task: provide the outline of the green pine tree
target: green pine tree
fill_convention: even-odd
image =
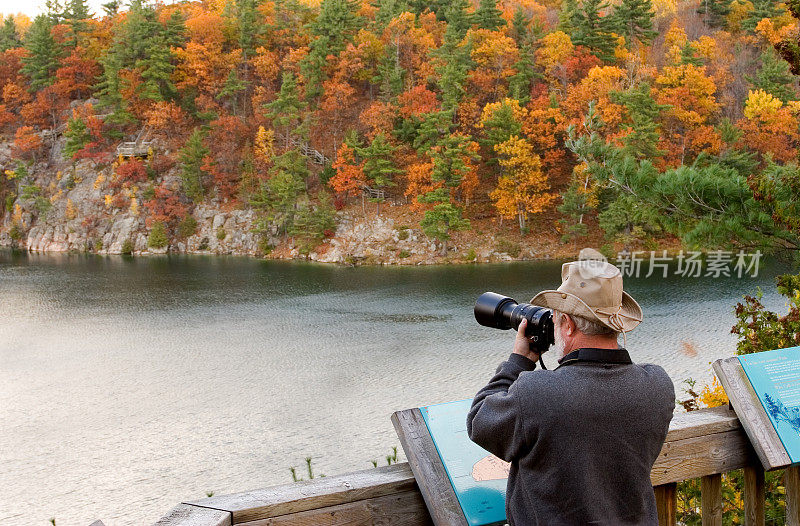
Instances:
[[[564,0],[562,3],[561,9],[558,16],[559,17],[558,30],[559,30],[569,35],[573,35],[578,25],[579,9],[577,0]]]
[[[217,100],[228,100],[231,106],[233,115],[236,115],[237,103],[240,93],[246,90],[247,85],[239,77],[235,67],[229,73],[223,88],[217,96]]]
[[[450,41],[458,43],[465,36],[472,23],[471,16],[466,10],[473,6],[469,0],[451,0],[443,10],[444,18],[447,23],[445,40],[450,33]]]
[[[708,26],[716,28],[726,26],[726,18],[730,11],[730,6],[731,0],[701,0],[696,12],[702,16],[704,21]]]
[[[402,171],[395,166],[394,155],[396,148],[390,144],[382,133],[378,133],[367,147],[361,149],[358,153],[364,160],[363,171],[366,177],[374,188],[383,189],[395,185],[393,179],[395,175]],[[380,214],[380,199],[378,205],[377,214]]]
[[[283,75],[280,93],[274,101],[266,105],[267,112],[266,116],[273,122],[273,128],[281,135],[277,138],[283,141],[285,149],[290,149],[293,137],[302,140],[307,137],[307,130],[304,125],[302,113],[307,104],[299,99],[296,80],[291,72],[285,71]]]
[[[300,70],[306,81],[306,95],[308,100],[312,100],[322,94],[322,84],[325,79],[324,68],[326,64],[326,58],[329,54],[338,55],[350,41],[361,25],[360,18],[357,14],[358,6],[356,0],[323,0],[320,5],[320,12],[318,16],[309,26],[310,31],[314,38],[309,47],[309,52],[300,65]]]
[[[790,100],[795,100],[797,96],[794,86],[794,78],[790,70],[788,63],[780,58],[775,51],[771,49],[767,49],[761,56],[762,64],[755,77],[745,76],[746,80],[752,85],[754,89],[761,89],[781,100],[784,104]]]
[[[512,107],[507,104],[501,104],[493,113],[489,119],[487,119],[483,126],[485,136],[477,141],[490,151],[494,151],[496,145],[506,141],[513,135],[521,136],[522,132],[522,126],[520,122],[515,119]]]
[[[467,163],[468,159],[476,160],[480,157],[469,150],[469,145],[472,139],[469,135],[447,133],[440,136],[435,148],[430,151],[430,155],[433,165],[431,176],[433,181],[442,181],[447,188],[454,189],[458,187],[470,168]]]
[[[472,22],[480,28],[490,30],[498,30],[506,25],[505,20],[501,17],[502,13],[497,7],[496,0],[480,0],[478,7],[473,15]]]
[[[445,33],[443,45],[431,53],[438,60],[437,71],[439,76],[438,83],[441,94],[443,110],[452,112],[455,119],[455,112],[465,93],[465,82],[472,63],[470,56],[471,42],[461,43],[469,27],[468,19],[463,4],[453,4],[448,11],[456,22],[448,23]]]
[[[67,139],[62,152],[64,159],[73,160],[76,153],[81,150],[84,146],[90,142],[91,136],[87,125],[83,119],[79,117],[73,117],[68,122],[64,135]]]
[[[179,152],[179,161],[181,164],[181,178],[183,191],[187,196],[195,202],[199,202],[203,199],[205,191],[203,183],[208,174],[202,169],[204,159],[209,153],[203,142],[205,133],[199,128],[195,128],[184,146]]]
[[[93,17],[89,10],[86,0],[67,0],[64,11],[63,16],[64,21],[69,28],[69,32],[66,41],[67,46],[73,48],[80,44],[81,35],[86,33],[90,28],[88,20]]]
[[[25,39],[25,45],[28,55],[22,59],[23,66],[22,71],[30,78],[29,91],[36,92],[52,84],[55,79],[55,71],[58,67],[61,50],[53,37],[51,32],[53,25],[50,17],[40,14],[35,19],[29,29]]]
[[[750,13],[748,17],[741,22],[741,28],[755,35],[755,26],[764,18],[772,18],[778,16],[782,11],[775,0],[752,0],[753,9]]]
[[[468,219],[462,218],[461,213],[461,209],[450,203],[441,203],[434,206],[432,210],[428,210],[420,224],[423,231],[427,236],[432,237],[441,242],[441,255],[446,256],[448,248],[447,243],[451,236],[451,232],[461,230],[466,230],[470,228],[470,223]]]
[[[611,98],[613,102],[624,105],[627,110],[630,122],[623,126],[630,128],[631,132],[623,139],[626,153],[638,159],[654,159],[662,156],[664,152],[658,149],[658,143],[661,137],[659,122],[662,111],[666,110],[670,106],[657,104],[652,97],[650,85],[645,82],[634,86],[626,91],[612,93]]]
[[[17,48],[23,46],[17,30],[15,20],[13,16],[9,15],[3,20],[3,24],[0,28],[0,52],[3,52],[9,49]]]
[[[625,37],[627,46],[631,49],[635,49],[635,44],[648,45],[658,33],[653,30],[653,20],[654,14],[651,0],[623,0],[615,8],[612,15],[612,21],[617,33]]]
[[[135,62],[136,66],[140,71],[143,82],[139,89],[139,96],[143,99],[147,99],[156,101],[171,100],[177,96],[177,90],[171,80],[174,69],[173,62],[175,58],[164,36],[160,35],[155,38],[151,38],[146,57]]]
[[[616,45],[616,40],[613,34],[615,19],[611,16],[604,16],[600,14],[610,6],[603,0],[584,0],[576,10],[572,19],[573,30],[571,34],[573,43],[588,48],[596,56],[606,62],[614,60],[614,52]]]

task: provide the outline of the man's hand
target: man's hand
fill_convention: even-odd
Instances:
[[[539,360],[540,355],[531,349],[532,339],[525,336],[525,332],[527,325],[527,319],[523,318],[523,319],[518,327],[517,333],[514,345],[513,353],[524,356],[535,362]]]

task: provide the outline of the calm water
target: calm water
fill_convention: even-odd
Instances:
[[[538,290],[558,286],[560,263],[521,263],[497,265],[413,268],[351,268],[201,256],[132,258],[73,255],[29,255],[0,252],[0,488],[0,525],[45,525],[55,516],[58,526],[87,524],[100,517],[108,526],[150,524],[182,500],[291,482],[290,465],[302,472],[306,455],[314,458],[315,474],[333,474],[370,468],[372,458],[384,465],[393,445],[400,447],[389,418],[395,410],[474,396],[510,351],[514,335],[477,326],[470,307],[479,294],[490,289],[527,301]],[[783,300],[774,292],[773,277],[784,268],[763,268],[757,279],[627,279],[626,288],[641,303],[647,321],[630,335],[628,345],[634,360],[662,364],[677,384],[690,376],[702,383],[710,378],[710,361],[733,354],[735,339],[728,332],[734,321],[731,308],[742,294],[763,287],[768,308],[783,309]],[[690,358],[679,350],[684,341],[696,346],[698,354]]]

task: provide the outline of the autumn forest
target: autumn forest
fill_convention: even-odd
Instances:
[[[722,247],[797,252],[800,247],[800,116],[798,18],[800,3],[769,0],[449,0],[210,0],[163,3],[111,1],[92,14],[83,0],[49,0],[46,11],[34,19],[6,14],[0,27],[0,131],[8,147],[0,183],[3,229],[12,240],[23,239],[33,223],[46,220],[54,208],[88,228],[100,218],[84,212],[70,191],[79,181],[77,167],[92,167],[99,210],[141,217],[154,247],[194,234],[193,208],[206,202],[222,209],[252,209],[267,254],[277,235],[309,251],[335,233],[340,209],[379,216],[391,205],[414,212],[420,230],[446,253],[448,240],[457,232],[469,232],[477,221],[490,219],[494,228],[524,237],[546,226],[562,244],[596,236],[618,246],[647,246],[666,238],[704,249]]]

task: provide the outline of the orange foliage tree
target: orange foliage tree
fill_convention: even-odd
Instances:
[[[499,179],[497,186],[490,194],[501,217],[510,219],[516,216],[518,220],[521,233],[525,232],[529,214],[540,213],[555,199],[556,195],[548,192],[549,187],[546,178],[542,172],[539,156],[534,153],[531,145],[525,140],[513,135],[508,141],[498,144],[495,148],[497,154],[501,156],[499,162],[505,171]]]

